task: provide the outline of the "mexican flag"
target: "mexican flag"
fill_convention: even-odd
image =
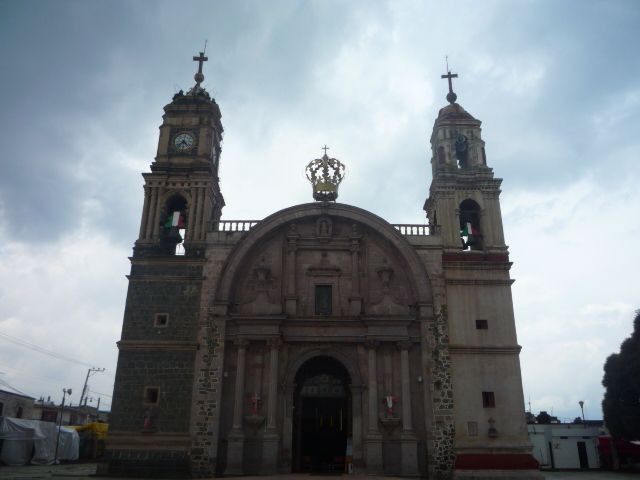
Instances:
[[[185,228],[184,215],[180,211],[176,211],[169,214],[167,217],[165,224],[165,228],[177,227],[181,229]]]
[[[478,229],[472,226],[473,225],[469,222],[468,222],[463,225],[461,232],[461,236],[466,237],[470,235],[478,236],[480,233]]]

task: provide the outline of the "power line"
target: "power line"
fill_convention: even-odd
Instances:
[[[90,367],[94,367],[94,365],[69,357],[65,356],[44,348],[32,343],[22,339],[0,332],[0,338],[15,344],[29,349],[49,356],[56,359],[65,361],[81,365]]]
[[[36,398],[24,392],[12,386],[12,385],[5,381],[1,379],[0,380],[0,385],[5,386],[9,388],[22,395],[29,397]]]
[[[90,388],[89,392],[95,394],[112,398],[112,395],[110,395],[92,390]]]

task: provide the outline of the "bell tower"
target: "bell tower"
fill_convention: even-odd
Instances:
[[[175,94],[171,103],[164,107],[163,121],[160,131],[157,154],[151,166],[151,173],[143,173],[145,197],[139,236],[134,249],[134,256],[171,255],[203,256],[207,223],[219,220],[224,202],[219,185],[218,171],[223,131],[220,110],[216,102],[201,85],[204,79],[202,68],[203,62],[209,59],[202,53],[192,59],[198,62],[198,70],[194,77],[196,84],[185,94],[182,90]]]
[[[499,199],[501,182],[487,164],[484,142],[481,135],[481,123],[457,103],[457,95],[453,92],[452,79],[458,76],[449,71],[441,77],[448,79],[449,89],[446,99],[450,104],[440,110],[431,135],[432,182],[424,208],[433,231],[441,243],[442,273],[446,294],[438,313],[447,326],[450,358],[454,429],[455,478],[474,477],[476,471],[483,471],[486,478],[515,478],[509,473],[519,469],[518,478],[541,478],[537,471],[538,465],[532,456],[524,413],[524,403],[519,358],[521,348],[517,343],[511,288],[509,251],[505,243]]]
[[[440,229],[445,249],[454,251],[506,252],[499,201],[500,187],[502,179],[494,178],[493,170],[487,166],[485,144],[481,136],[481,121],[476,119],[456,103],[457,95],[453,92],[452,79],[458,76],[449,72],[441,78],[447,78],[449,83],[449,92],[446,97],[450,105],[441,109],[435,121],[431,137],[432,157],[432,181],[428,198],[424,207],[430,223]]]

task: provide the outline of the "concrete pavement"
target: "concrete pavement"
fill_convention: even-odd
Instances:
[[[112,477],[95,477],[97,463],[81,463],[79,464],[70,464],[39,466],[24,466],[18,467],[0,466],[0,479],[15,480],[54,479],[59,480],[108,480]],[[594,471],[556,472],[543,472],[547,480],[640,480],[640,473],[621,473]],[[234,477],[234,480],[245,478],[255,480],[336,480],[336,476],[326,476],[303,474],[282,475],[251,477]],[[370,476],[342,475],[343,480],[399,480],[398,477],[382,477]]]

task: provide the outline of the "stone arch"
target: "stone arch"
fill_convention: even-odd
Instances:
[[[283,382],[286,385],[293,385],[295,382],[295,378],[298,372],[307,361],[313,358],[321,356],[329,357],[339,362],[346,370],[350,377],[351,385],[362,385],[362,378],[358,368],[357,359],[353,358],[334,348],[330,347],[323,348],[311,347],[310,349],[300,354],[288,364],[284,375]]]
[[[235,248],[227,260],[216,289],[215,303],[222,304],[230,302],[236,277],[242,266],[243,262],[260,243],[262,239],[266,238],[280,229],[284,229],[290,224],[311,217],[332,216],[367,226],[387,241],[390,246],[394,247],[406,264],[411,285],[415,291],[416,301],[421,304],[430,304],[432,300],[430,283],[427,273],[421,260],[414,249],[403,235],[385,220],[370,212],[350,205],[335,203],[321,203],[317,202],[299,205],[287,208],[273,214],[258,223]]]

